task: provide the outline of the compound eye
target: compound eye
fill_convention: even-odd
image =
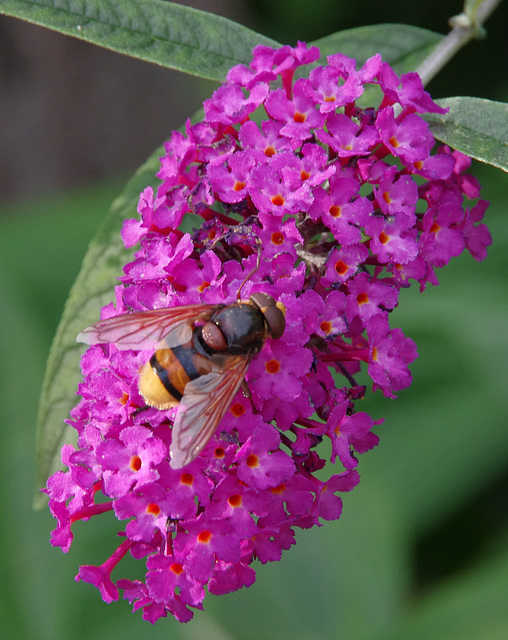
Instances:
[[[216,351],[224,351],[227,347],[227,343],[223,334],[219,327],[215,323],[207,321],[203,326],[201,332],[202,338],[204,342],[211,350]]]
[[[257,308],[262,309],[270,307],[274,307],[276,303],[273,297],[263,292],[256,292],[249,297],[249,301],[253,303]]]
[[[264,310],[264,314],[271,336],[275,339],[279,338],[283,335],[285,328],[285,317],[283,311],[279,307],[275,306],[270,306]]]

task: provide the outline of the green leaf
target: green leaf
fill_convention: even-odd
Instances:
[[[399,24],[381,24],[345,30],[335,33],[318,40],[312,43],[320,47],[323,58],[338,51],[357,60],[358,64],[362,64],[370,57],[377,53],[381,54],[384,59],[392,65],[399,74],[414,70],[442,40],[444,36],[431,31],[409,25]]]
[[[114,201],[109,215],[91,243],[78,276],[72,288],[50,351],[40,399],[37,424],[36,465],[36,479],[38,487],[44,486],[49,475],[60,467],[60,449],[63,442],[75,442],[75,430],[63,423],[76,401],[76,390],[81,378],[79,359],[85,346],[77,344],[75,339],[80,330],[98,319],[101,306],[113,300],[113,289],[124,265],[132,259],[132,251],[124,248],[120,235],[123,219],[137,217],[136,210],[140,192],[148,185],[156,182],[155,176],[163,150],[159,147],[138,170],[127,184],[121,195]],[[46,498],[37,492],[33,505],[38,507],[44,504]]]
[[[191,8],[160,0],[3,0],[0,7],[0,14],[17,17],[120,53],[201,77],[219,81],[223,80],[229,68],[239,63],[249,63],[254,45],[261,44],[279,46],[276,42],[226,18]]]
[[[435,137],[443,142],[477,160],[490,164],[508,172],[508,104],[472,97],[453,97],[435,101],[441,106],[449,108],[449,112],[443,115],[439,114],[429,114],[425,116]]]

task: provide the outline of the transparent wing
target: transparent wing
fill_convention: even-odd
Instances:
[[[187,384],[177,413],[172,431],[172,440],[170,450],[170,466],[174,469],[182,468],[196,458],[203,449],[213,434],[229,407],[244,378],[251,358],[243,356],[232,356],[222,370],[214,371]]]
[[[77,335],[76,341],[92,345],[106,343],[115,343],[120,350],[132,349],[139,350],[156,348],[163,339],[166,347],[170,348],[186,342],[192,337],[192,324],[196,321],[208,318],[214,309],[213,305],[196,304],[185,306],[129,313],[103,320],[87,327]]]

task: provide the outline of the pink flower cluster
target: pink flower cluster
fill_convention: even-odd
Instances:
[[[58,521],[51,543],[67,551],[72,541],[71,523],[109,511],[124,523],[121,544],[101,566],[81,566],[77,579],[95,584],[106,603],[119,599],[119,590],[152,623],[169,612],[181,621],[189,621],[208,593],[225,594],[255,582],[254,560],[275,561],[295,543],[295,531],[341,517],[341,493],[353,489],[359,481],[357,456],[379,443],[371,428],[380,423],[355,407],[366,391],[354,378],[364,365],[374,387],[390,398],[412,382],[408,365],[417,357],[415,343],[389,322],[390,313],[397,305],[401,286],[438,284],[434,271],[467,248],[478,261],[484,258],[491,239],[482,219],[487,203],[479,198],[478,182],[465,172],[471,160],[444,146],[438,147],[421,113],[444,111],[433,102],[414,72],[400,77],[377,54],[357,70],[355,61],[341,54],[329,55],[326,65],[316,66],[320,50],[300,43],[294,48],[256,47],[250,67],[239,65],[229,71],[226,82],[204,103],[204,120],[172,135],[160,164],[158,192],[146,188],[139,200],[140,219],[125,221],[122,237],[127,247],[141,244],[116,290],[116,305],[103,308],[103,319],[132,311],[192,304],[235,302],[240,285],[259,260],[259,267],[244,284],[241,297],[263,290],[285,305],[286,329],[280,340],[268,339],[246,372],[251,400],[239,392],[210,442],[200,456],[181,470],[168,465],[172,423],[176,410],[145,409],[137,385],[138,371],[151,354],[119,349],[113,344],[91,346],[82,358],[83,381],[78,390],[82,397],[69,421],[78,431],[78,448],[66,444],[61,454],[68,471],[55,473],[47,483],[51,511]],[[147,561],[145,580],[111,579],[112,570],[126,553]],[[367,85],[377,85],[383,98],[378,108],[361,108],[358,103]],[[322,480],[326,462],[318,445],[327,438],[331,443],[331,463],[341,465]],[[311,65],[307,77],[294,78],[297,67]],[[189,217],[198,228],[184,233]]]

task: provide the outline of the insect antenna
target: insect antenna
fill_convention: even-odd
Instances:
[[[260,240],[256,237],[256,241],[258,252],[257,257],[256,264],[252,270],[248,273],[242,282],[238,290],[237,295],[237,299],[240,303],[241,299],[241,291],[243,287],[249,279],[253,276],[255,272],[259,269],[261,256],[260,245],[261,245]]]

